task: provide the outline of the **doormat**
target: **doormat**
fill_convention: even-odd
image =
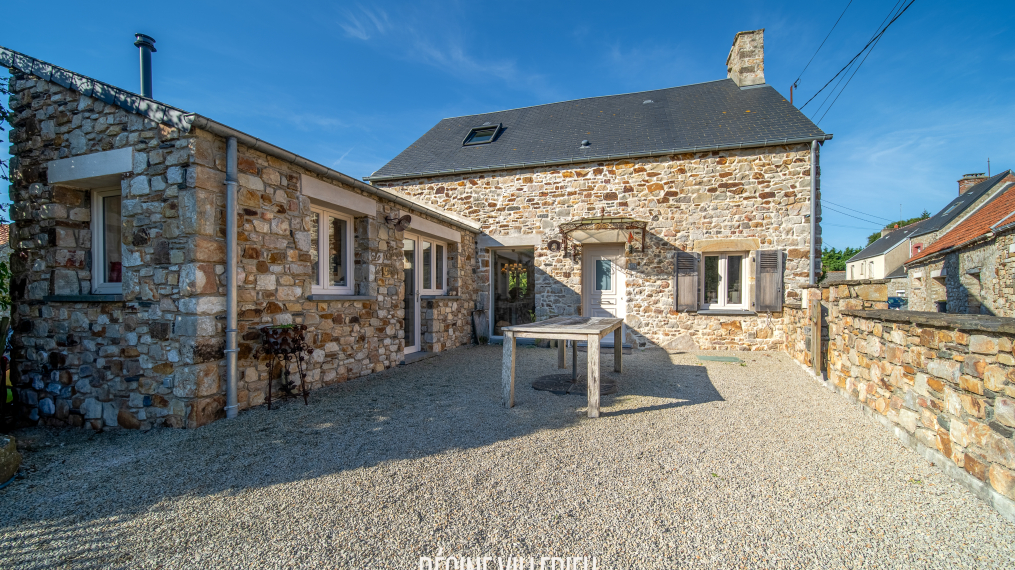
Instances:
[[[737,363],[744,362],[737,357],[723,356],[697,355],[696,358],[701,361],[728,362]]]

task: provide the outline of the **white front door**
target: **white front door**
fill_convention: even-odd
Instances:
[[[624,244],[601,246],[587,246],[582,248],[583,260],[583,315],[593,317],[613,317],[624,318],[626,314],[626,296],[625,275],[623,270],[624,256]],[[601,346],[613,346],[613,335],[611,334],[601,340]],[[621,337],[626,338],[626,330],[624,330]]]

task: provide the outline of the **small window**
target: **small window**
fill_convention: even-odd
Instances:
[[[353,294],[352,261],[353,257],[352,244],[352,234],[353,220],[348,216],[331,211],[314,208],[311,212],[311,241],[312,291],[318,293],[343,294]]]
[[[744,263],[745,255],[741,253],[731,253],[727,254],[705,254],[703,260],[703,278],[702,309],[746,309],[746,302],[744,290],[746,264]]]
[[[595,282],[596,291],[612,291],[612,262],[608,259],[597,259],[595,269],[596,273]]]
[[[420,258],[419,264],[420,268],[421,293],[425,295],[443,295],[445,291],[446,275],[446,267],[445,258],[447,249],[444,243],[436,242],[423,238],[419,238]]]
[[[91,227],[93,244],[92,249],[93,272],[92,279],[92,292],[96,294],[122,294],[121,205],[121,191],[116,189],[92,191],[92,218]]]
[[[469,133],[463,142],[463,146],[485,144],[492,142],[495,139],[501,128],[501,124],[493,125],[485,125],[471,129]]]

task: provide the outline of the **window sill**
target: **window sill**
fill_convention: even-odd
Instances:
[[[43,297],[43,301],[50,302],[123,302],[123,294],[88,294],[86,295],[51,295]]]
[[[735,316],[752,316],[757,314],[756,312],[748,310],[737,310],[715,309],[706,309],[697,311],[697,314],[702,315],[715,315],[720,316],[724,315]]]
[[[371,301],[376,300],[376,296],[366,295],[351,295],[329,294],[311,294],[306,298],[311,301]]]
[[[421,295],[420,299],[427,300],[454,300],[461,299],[461,296],[457,295]]]

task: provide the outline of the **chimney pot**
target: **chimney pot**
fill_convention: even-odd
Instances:
[[[743,31],[736,34],[733,44],[727,59],[727,77],[734,80],[739,87],[744,87],[764,84],[764,29],[749,31]]]
[[[140,56],[140,64],[141,96],[148,98],[153,98],[152,87],[152,78],[151,53],[158,51],[154,47],[155,40],[149,36],[136,32],[134,45],[139,48]]]
[[[959,189],[959,195],[964,194],[971,187],[987,179],[986,173],[969,173],[971,174],[966,174],[958,181]]]

